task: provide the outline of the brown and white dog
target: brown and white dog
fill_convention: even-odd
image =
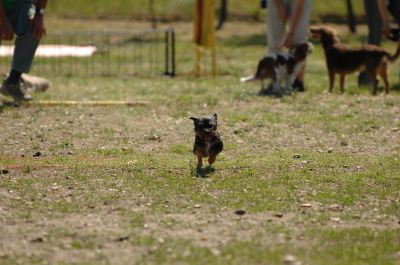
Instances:
[[[329,89],[331,93],[334,85],[335,74],[340,74],[340,87],[342,94],[344,91],[345,76],[356,71],[366,70],[373,81],[373,88],[372,93],[374,96],[377,92],[377,87],[378,83],[377,76],[381,76],[384,82],[385,88],[385,94],[389,93],[388,66],[388,62],[394,62],[400,55],[400,41],[398,42],[397,51],[392,55],[387,52],[383,49],[375,45],[366,45],[356,48],[352,48],[342,43],[334,30],[328,27],[313,27],[310,29],[313,39],[321,41],[324,51],[330,80]]]
[[[293,83],[304,65],[307,55],[312,52],[313,46],[311,43],[303,43],[293,47],[288,53],[281,53],[265,56],[259,61],[256,73],[250,76],[240,78],[241,82],[249,82],[257,80],[261,80],[261,90],[264,90],[264,79],[271,78],[274,92],[275,95],[280,95],[284,93],[290,94]],[[283,92],[281,88],[283,82]]]

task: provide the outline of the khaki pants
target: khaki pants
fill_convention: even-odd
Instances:
[[[286,22],[282,21],[280,17],[274,0],[270,0],[272,1],[268,1],[267,16],[267,28],[268,54],[272,54],[282,52],[284,47],[283,46],[285,40],[286,34],[286,27],[291,24],[291,20],[294,14],[294,10],[296,5],[297,0],[280,0],[286,9],[287,14],[289,18]],[[298,44],[303,43],[308,41],[309,27],[309,23],[312,6],[312,0],[305,0],[302,12],[302,15],[296,28],[296,32],[294,34],[294,44]]]

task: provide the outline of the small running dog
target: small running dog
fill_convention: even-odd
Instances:
[[[280,53],[272,55],[267,55],[260,60],[255,74],[240,79],[241,82],[249,82],[257,80],[261,80],[261,90],[264,90],[264,79],[268,78],[272,79],[273,91],[275,95],[280,96],[284,93],[289,95],[291,92],[293,83],[300,72],[305,62],[306,58],[313,50],[313,45],[310,43],[302,43],[290,49],[288,53]],[[282,88],[282,84],[283,82],[283,90]]]
[[[322,44],[324,51],[330,80],[329,89],[331,93],[334,85],[335,74],[340,74],[340,87],[342,94],[344,91],[345,76],[356,71],[366,70],[373,82],[373,87],[372,94],[376,96],[378,83],[377,75],[381,76],[384,82],[385,88],[385,94],[389,93],[388,66],[388,62],[394,62],[400,55],[400,39],[398,42],[397,51],[392,55],[387,52],[382,48],[375,45],[366,45],[356,48],[352,48],[342,43],[333,29],[328,27],[312,27],[310,30],[313,39],[319,40]]]
[[[223,149],[223,143],[217,130],[217,114],[215,113],[210,117],[190,117],[191,120],[193,120],[194,124],[195,140],[193,149],[193,153],[197,156],[198,160],[197,168],[201,168],[203,164],[203,157],[208,157],[209,166],[215,162],[217,156]]]

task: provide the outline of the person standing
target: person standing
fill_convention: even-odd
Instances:
[[[270,0],[267,4],[267,36],[268,54],[270,55],[283,52],[285,47],[289,49],[296,45],[307,42],[309,33],[309,24],[312,6],[312,0]],[[293,85],[293,88],[298,91],[304,91],[304,72],[305,68],[303,68]],[[266,91],[260,91],[260,94],[270,94],[273,88],[269,86]],[[265,3],[261,4],[265,6]]]
[[[375,45],[380,46],[382,39],[382,34],[389,38],[390,30],[390,24],[388,10],[392,15],[398,24],[400,25],[400,0],[364,0],[364,8],[365,10],[368,29],[368,38],[367,43]],[[368,85],[372,83],[367,72],[363,71],[358,74],[358,85]]]
[[[42,37],[46,34],[46,30],[44,22],[44,12],[47,4],[47,0],[0,0],[0,40],[13,40],[16,35],[11,69],[8,76],[3,82],[0,91],[4,95],[13,97],[14,101],[31,100],[32,98],[24,89],[21,84],[21,74],[29,72],[33,61],[36,50]]]

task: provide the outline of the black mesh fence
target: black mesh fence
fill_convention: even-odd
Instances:
[[[31,73],[50,77],[56,75],[74,76],[79,75],[92,76],[90,75],[100,76],[128,75],[147,76],[151,76],[163,74],[175,76],[175,34],[173,29],[167,29],[165,30],[151,30],[143,32],[131,32],[127,31],[113,32],[66,32],[54,33],[43,38],[37,51]],[[0,48],[0,72],[7,73],[10,68],[12,57],[13,42],[2,41]]]

